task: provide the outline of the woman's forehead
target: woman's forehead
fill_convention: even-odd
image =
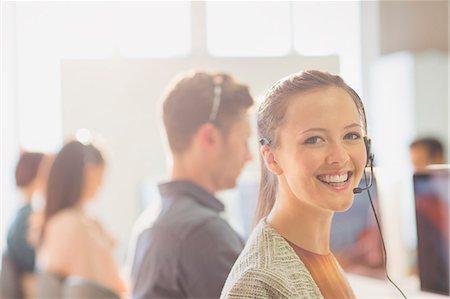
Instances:
[[[299,94],[292,97],[286,111],[286,121],[298,123],[312,124],[328,120],[329,121],[333,120],[343,122],[355,122],[360,123],[360,113],[353,99],[344,89],[336,87],[326,87],[328,88],[319,89],[306,93]]]

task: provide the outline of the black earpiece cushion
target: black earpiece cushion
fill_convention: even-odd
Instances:
[[[372,153],[371,152],[371,139],[367,137],[363,137],[364,141],[365,144],[367,157],[366,166],[369,166],[373,157]]]

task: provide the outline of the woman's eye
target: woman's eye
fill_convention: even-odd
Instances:
[[[358,133],[349,133],[345,135],[344,139],[351,140],[357,140],[361,138],[361,135]]]
[[[324,141],[323,138],[322,138],[318,136],[314,136],[312,137],[311,137],[307,139],[306,139],[304,143],[307,144],[317,144]]]

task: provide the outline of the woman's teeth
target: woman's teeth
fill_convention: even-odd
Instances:
[[[349,175],[349,174],[347,171],[346,173],[339,175],[319,175],[318,178],[321,181],[328,184],[335,185],[341,185],[348,181]]]

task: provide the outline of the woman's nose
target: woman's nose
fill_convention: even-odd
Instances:
[[[333,164],[342,165],[346,163],[350,158],[348,151],[342,143],[336,142],[331,144],[330,145],[330,146],[326,160],[327,164]]]

